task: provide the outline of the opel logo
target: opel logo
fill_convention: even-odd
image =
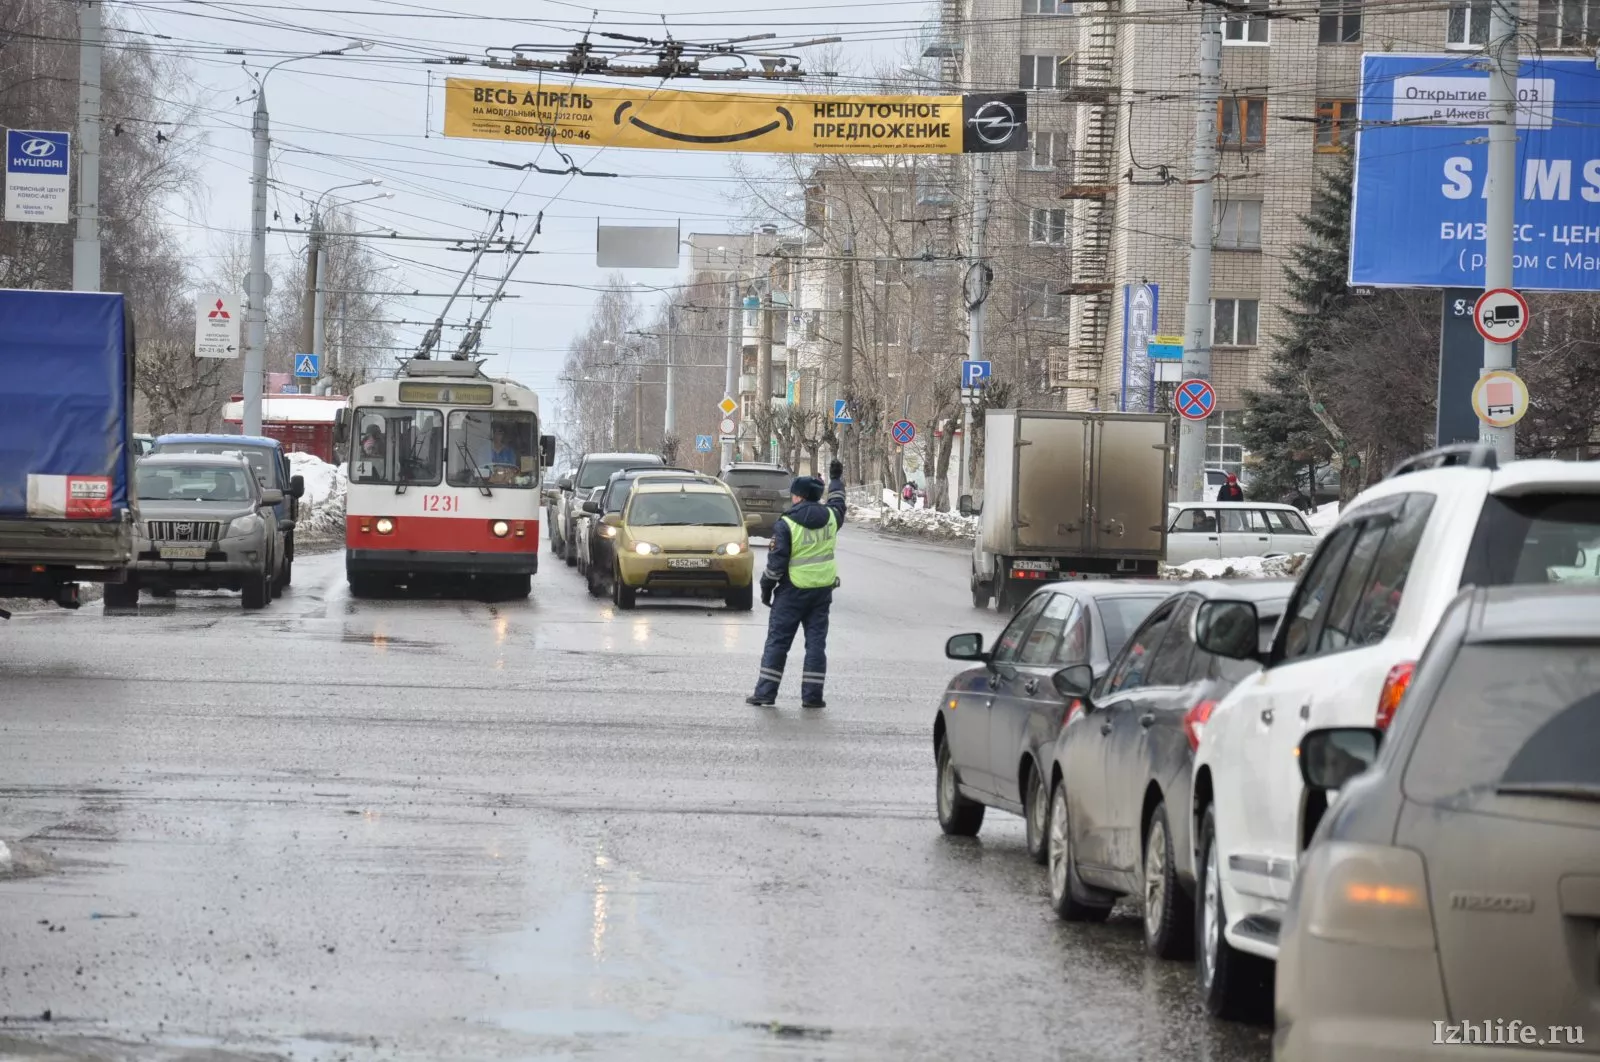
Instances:
[[[42,138],[35,137],[22,142],[20,149],[23,154],[36,158],[46,158],[55,154],[57,147],[55,142]]]
[[[968,122],[975,130],[980,139],[988,145],[1001,145],[1006,143],[1020,126],[1013,108],[1002,100],[992,100],[982,105]]]

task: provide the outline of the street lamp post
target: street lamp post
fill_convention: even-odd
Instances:
[[[331,394],[333,381],[331,367],[323,364],[325,348],[325,283],[327,267],[327,257],[321,209],[323,200],[333,192],[350,188],[382,185],[382,178],[369,178],[361,181],[338,185],[324,191],[314,201],[311,216],[307,269],[307,285],[311,298],[311,310],[308,321],[310,330],[309,336],[303,336],[303,349],[315,356],[321,374],[312,391],[317,394]],[[392,197],[392,193],[384,193],[380,198]]]
[[[270,138],[265,86],[272,72],[284,64],[307,59],[340,55],[353,47],[370,50],[371,42],[360,41],[341,47],[283,59],[269,67],[259,80],[252,126],[253,149],[252,168],[252,217],[249,271],[246,280],[247,307],[243,383],[243,434],[259,435],[261,431],[266,319],[265,301],[271,290],[271,279],[266,270],[267,173]]]

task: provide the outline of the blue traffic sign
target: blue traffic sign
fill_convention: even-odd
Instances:
[[[991,361],[963,361],[961,375],[961,387],[966,388],[975,388],[980,386],[991,377]]]
[[[1482,56],[1403,55],[1388,53],[1363,56],[1349,276],[1350,285],[1482,288],[1485,284],[1488,76]],[[1594,117],[1596,61],[1590,57],[1528,59],[1521,62],[1517,87],[1514,266],[1511,288],[1522,290],[1600,291],[1600,229],[1594,226],[1595,205],[1600,196],[1600,132]]]
[[[320,377],[319,366],[320,357],[314,354],[300,353],[294,356],[294,376],[301,378],[310,378],[314,379]]]
[[[699,452],[712,452],[714,444],[712,435],[699,434],[696,437],[696,450]]]
[[[909,445],[914,441],[916,433],[914,424],[908,420],[900,419],[892,426],[892,435],[895,442],[903,447]]]
[[[1216,401],[1214,389],[1210,383],[1204,380],[1190,379],[1180,383],[1175,394],[1174,403],[1177,412],[1186,419],[1196,421],[1207,419],[1214,410]]]
[[[839,424],[853,424],[853,416],[850,412],[847,406],[847,401],[843,399],[836,399],[834,403],[834,411],[833,422]]]

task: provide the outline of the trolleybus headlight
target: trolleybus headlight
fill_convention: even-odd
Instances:
[[[731,542],[718,547],[715,552],[720,555],[733,556],[742,553],[744,548],[742,544],[737,542]]]
[[[505,520],[497,520],[492,523],[490,528],[492,532],[496,537],[503,538],[508,536],[510,532],[510,526]]]
[[[648,555],[660,553],[661,549],[659,546],[645,542],[637,542],[634,548],[635,552],[640,555]]]
[[[394,529],[394,521],[386,517],[376,519],[374,526],[378,534],[383,535],[387,535],[392,533]]]

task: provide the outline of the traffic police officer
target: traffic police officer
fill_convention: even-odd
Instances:
[[[805,656],[801,691],[803,708],[822,708],[826,666],[826,642],[832,593],[838,583],[834,552],[838,530],[845,518],[845,494],[840,461],[832,462],[825,504],[822,482],[814,477],[798,477],[791,485],[792,505],[776,524],[769,551],[767,567],[760,580],[762,601],[771,608],[768,634],[754,693],[746,699],[748,704],[760,707],[774,707],[788,653],[798,629],[805,629]]]

